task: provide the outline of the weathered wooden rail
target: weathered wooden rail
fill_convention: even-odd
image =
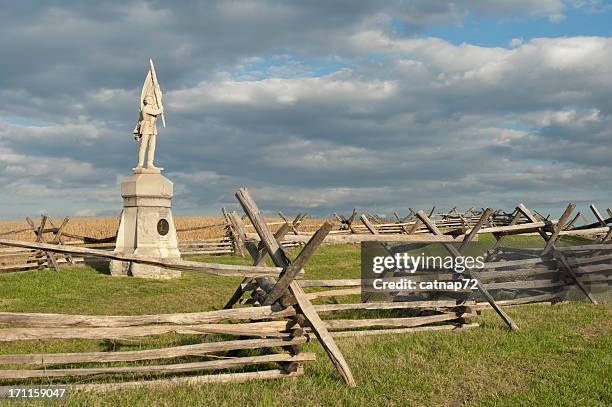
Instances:
[[[246,188],[235,195],[258,235],[250,237],[242,219],[236,212],[225,214],[236,241],[253,259],[253,266],[226,265],[175,259],[156,259],[73,245],[55,238],[49,242],[44,242],[44,221],[37,229],[38,242],[25,242],[0,238],[0,245],[10,246],[12,251],[0,250],[0,257],[37,255],[36,261],[53,265],[85,257],[122,260],[220,276],[241,276],[243,280],[223,310],[192,313],[128,316],[106,316],[0,312],[0,341],[42,341],[51,339],[130,340],[167,333],[200,335],[206,340],[197,344],[131,351],[18,354],[0,356],[0,379],[11,383],[53,378],[92,377],[103,375],[171,376],[148,381],[89,384],[83,385],[101,389],[187,382],[192,383],[240,381],[290,377],[303,374],[304,363],[314,360],[314,354],[301,351],[301,345],[315,335],[348,386],[356,385],[350,369],[333,337],[419,332],[430,330],[459,330],[476,326],[473,319],[481,308],[492,307],[514,331],[519,328],[501,307],[532,302],[556,302],[582,296],[596,304],[596,292],[607,293],[612,282],[612,252],[610,219],[597,218],[599,223],[573,230],[570,218],[575,205],[570,205],[557,221],[534,216],[524,205],[519,205],[507,224],[499,225],[491,222],[494,211],[487,209],[480,212],[478,220],[463,228],[461,236],[445,235],[424,211],[417,211],[414,225],[421,225],[456,258],[480,233],[493,233],[497,240],[482,270],[469,270],[464,274],[478,281],[478,292],[438,290],[419,292],[398,292],[391,302],[358,299],[361,281],[357,279],[302,280],[305,265],[317,249],[328,237],[334,226],[328,221],[310,236],[293,260],[281,243],[287,235],[300,236],[296,223],[287,219],[273,234]],[[507,235],[537,232],[544,240],[544,248],[514,248],[503,245]],[[598,243],[564,247],[559,242],[565,232],[594,233],[600,235]],[[456,277],[445,270],[436,270],[435,277],[441,281],[451,281]],[[416,272],[411,278],[428,280],[432,272]],[[221,371],[221,373],[184,377],[182,373]],[[253,372],[232,371],[247,366],[259,367]],[[274,267],[264,265],[267,258],[272,260]],[[125,366],[107,365],[114,362],[125,362]],[[396,242],[398,251],[405,244]],[[245,307],[234,308],[239,303]]]
[[[0,341],[22,341],[56,339],[133,339],[169,333],[202,335],[208,341],[189,345],[132,351],[56,353],[46,354],[0,354],[0,365],[22,365],[21,369],[0,369],[0,379],[11,381],[117,374],[153,376],[192,372],[221,371],[239,367],[255,365],[265,366],[255,376],[251,373],[230,373],[207,376],[202,380],[209,382],[243,381],[251,378],[268,379],[290,377],[303,374],[303,363],[314,360],[314,354],[300,351],[300,345],[308,341],[308,334],[297,329],[287,330],[287,318],[296,313],[282,310],[277,312],[270,307],[252,307],[238,309],[197,313],[133,316],[102,316],[23,313],[0,313],[0,324],[20,325],[20,328],[0,328]],[[105,365],[114,362],[137,362],[126,366]],[[74,366],[86,362],[88,367]],[[249,354],[240,354],[247,349]],[[172,362],[179,357],[181,362]],[[140,361],[150,361],[144,365]],[[92,368],[91,363],[98,364]],[[98,387],[94,384],[87,387]]]
[[[38,250],[51,257],[56,254],[71,255],[82,255],[155,265],[187,271],[196,271],[214,275],[261,279],[272,282],[271,276],[279,278],[260,305],[246,309],[231,309],[192,314],[152,315],[138,317],[118,316],[106,317],[96,316],[4,313],[0,314],[0,324],[18,325],[0,328],[0,341],[59,339],[128,339],[173,332],[181,334],[236,336],[235,340],[220,339],[213,344],[203,343],[198,345],[132,352],[106,352],[41,355],[1,355],[0,363],[38,364],[37,369],[0,369],[0,379],[16,380],[58,377],[70,377],[118,374],[152,375],[214,370],[225,370],[244,366],[277,364],[279,368],[251,373],[228,373],[217,376],[208,376],[202,381],[221,381],[287,377],[303,374],[303,363],[314,359],[314,354],[302,352],[299,345],[307,340],[311,333],[317,337],[348,385],[355,386],[355,382],[342,354],[308,298],[292,280],[303,274],[302,268],[329,231],[329,225],[325,224],[306,245],[293,263],[282,257],[280,247],[270,232],[256,206],[244,188],[236,195],[266,243],[265,248],[277,267],[266,267],[258,261],[252,266],[241,266],[194,262],[178,259],[160,259],[116,253],[102,250],[41,242],[23,242],[0,238],[0,245]],[[101,362],[169,359],[194,355],[207,360],[170,364],[152,364],[131,366],[73,367],[73,363],[91,361]],[[244,349],[259,350],[259,355],[236,356],[235,351]],[[260,260],[266,258],[265,249],[254,247]],[[270,238],[277,247],[272,251]],[[69,367],[55,367],[68,362]]]
[[[16,235],[28,231],[34,234],[35,242],[58,244],[113,251],[116,236],[97,238],[69,233],[64,230],[70,218],[65,218],[60,227],[55,227],[48,215],[41,215],[41,223],[37,226],[30,218],[26,218],[30,227],[26,229],[20,229],[0,233],[0,237],[10,238],[11,235]],[[223,236],[204,239],[184,239],[179,241],[179,250],[183,256],[239,255],[244,255],[242,245],[235,239],[235,234],[229,221],[225,209],[221,209],[226,222],[217,224],[191,227],[178,229],[177,232],[204,230],[214,228],[223,229]],[[55,255],[39,250],[17,250],[13,248],[0,249],[0,273],[24,271],[50,267],[56,268],[62,265],[81,263],[85,261],[85,257],[72,258],[71,256]],[[307,214],[301,214],[296,217],[291,226],[293,233],[298,234],[298,228]],[[297,239],[283,242],[283,246],[287,247],[302,246],[307,240]],[[276,226],[285,222],[268,222],[268,226]]]
[[[202,335],[215,340],[192,345],[124,352],[96,352],[60,354],[0,355],[0,364],[17,364],[29,367],[17,369],[0,369],[0,379],[13,381],[118,374],[143,375],[174,375],[186,372],[223,371],[238,367],[277,365],[274,369],[259,370],[255,376],[252,372],[202,376],[202,381],[242,381],[253,378],[263,379],[287,377],[303,374],[303,363],[314,360],[314,354],[301,351],[300,345],[308,340],[310,330],[317,335],[333,357],[332,361],[337,364],[350,385],[355,385],[347,365],[337,363],[344,359],[331,338],[327,338],[325,326],[319,324],[317,313],[313,313],[309,300],[298,292],[290,295],[297,300],[295,306],[281,307],[274,305],[185,314],[148,315],[135,317],[125,316],[96,316],[22,313],[0,313],[0,341],[21,341],[55,339],[131,339],[173,332],[180,334]],[[302,274],[301,266],[283,264],[278,267],[254,266],[232,266],[191,262],[183,260],[153,259],[140,256],[118,254],[96,249],[37,242],[21,242],[1,238],[0,244],[21,248],[40,250],[52,254],[77,254],[157,265],[224,276],[261,277],[278,276],[283,271],[297,277]],[[168,360],[172,363],[120,366],[74,367],[79,363],[137,362],[142,361]],[[178,357],[198,358],[192,361],[171,362]],[[303,325],[293,323],[289,319],[300,315]],[[289,295],[287,286],[278,289],[282,295]],[[317,245],[310,243],[308,253],[312,254]],[[249,355],[239,355],[241,350],[249,350]],[[225,339],[229,335],[235,339]]]
[[[446,213],[435,213],[435,206],[427,213],[431,223],[441,232],[437,236],[421,221],[413,210],[404,219],[394,212],[395,222],[367,212],[358,218],[356,209],[349,217],[334,214],[336,221],[323,243],[328,244],[357,243],[368,241],[396,241],[400,242],[423,241],[461,241],[476,225],[484,210],[469,209],[461,214],[454,208]],[[184,256],[212,255],[244,255],[244,243],[241,239],[258,241],[258,234],[249,231],[253,226],[246,216],[240,219],[244,222],[245,237],[240,237],[230,215],[222,208],[224,223],[183,228],[178,231],[193,231],[213,228],[222,229],[223,236],[205,239],[183,240],[179,241],[179,249]],[[112,250],[115,236],[96,238],[68,233],[65,229],[69,219],[65,218],[59,227],[55,226],[49,217],[43,215],[38,226],[28,217],[29,228],[0,233],[0,237],[31,231],[39,242],[43,242]],[[56,256],[40,251],[9,250],[0,250],[0,272],[23,271],[48,267],[56,268],[60,266],[84,261],[84,257]],[[502,234],[537,233],[542,226],[549,232],[558,221],[535,214],[532,219],[523,216],[513,223],[514,213],[507,213],[495,209],[477,234],[488,233]],[[612,217],[605,220],[592,204],[590,208],[596,217],[596,222],[579,226],[574,225],[578,219],[585,217],[580,212],[558,232],[560,236],[602,236],[610,232]],[[280,241],[283,247],[303,246],[312,236],[312,231],[300,230],[306,214],[298,214],[292,221],[279,212],[282,221],[266,223],[268,227],[275,229],[285,224],[289,225],[289,230]]]

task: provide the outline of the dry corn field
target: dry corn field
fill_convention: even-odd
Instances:
[[[174,218],[179,240],[195,240],[220,237],[224,236],[223,216],[177,216]],[[96,238],[103,238],[116,235],[119,224],[120,217],[71,217],[65,229],[65,233]],[[11,239],[27,241],[35,241],[35,236],[24,218],[23,220],[0,220],[0,234],[11,231],[28,229],[22,232],[3,236]],[[325,220],[312,218],[306,217],[299,231],[312,231]],[[60,217],[51,217],[52,224],[47,223],[46,228],[59,226],[64,219]],[[279,222],[283,220],[276,217],[266,218],[267,222]],[[249,232],[255,231],[245,219]],[[34,218],[34,223],[38,226],[41,218]],[[271,228],[275,230],[279,227],[275,225]],[[201,230],[195,228],[207,227]],[[184,230],[186,229],[197,229],[195,230]]]

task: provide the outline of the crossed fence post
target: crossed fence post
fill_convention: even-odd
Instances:
[[[348,230],[352,233],[355,234],[358,232],[353,228],[352,224],[357,214],[357,212],[356,208],[354,208],[349,218],[346,218],[342,215],[340,215],[334,214],[336,218],[340,221],[341,225],[341,230]]]
[[[53,239],[51,243],[56,244],[63,244],[62,237],[65,228],[68,223],[70,218],[66,216],[60,225],[59,228],[56,229],[54,238]],[[67,262],[71,264],[74,264],[74,260],[71,254],[65,254],[64,256]],[[55,226],[50,218],[49,221],[52,227],[55,228]]]
[[[48,215],[41,215],[41,222],[38,228],[37,228],[32,220],[27,216],[26,219],[36,237],[36,243],[45,243],[44,236],[46,223],[48,219]],[[59,271],[59,267],[56,259],[53,253],[45,251],[43,252],[47,259],[48,265],[52,267],[55,271]],[[38,263],[40,267],[45,261]]]
[[[331,230],[333,225],[329,222],[325,222],[306,244],[293,262],[289,258],[277,239],[291,229],[287,223],[274,235],[268,227],[259,209],[246,188],[241,188],[235,195],[254,227],[260,238],[260,244],[266,251],[262,252],[253,244],[246,247],[256,264],[263,261],[266,252],[276,266],[283,268],[278,280],[268,277],[255,279],[256,283],[263,292],[257,301],[262,305],[277,305],[282,308],[294,307],[297,315],[293,323],[303,325],[308,323],[338,371],[349,386],[355,387],[356,383],[347,363],[328,330],[299,284],[294,280],[309,259]],[[240,298],[243,289],[241,285],[230,301],[236,297]],[[231,217],[236,224],[237,214]]]
[[[553,230],[549,237],[544,228],[538,228],[538,232],[546,243],[545,247],[541,254],[543,256],[552,251],[552,257],[556,259],[561,265],[562,267],[578,287],[593,304],[597,304],[598,302],[584,285],[578,278],[565,256],[561,251],[557,250],[555,245],[557,241],[561,236],[561,232],[565,229],[567,220],[577,205],[570,203],[556,224],[557,225],[552,226]],[[517,208],[526,218],[532,222],[537,222],[537,219],[525,205],[521,203]]]
[[[589,206],[591,210],[594,214],[598,221],[602,227],[608,227],[606,221],[595,206],[593,204]],[[601,243],[608,241],[612,236],[612,227],[609,227],[609,231],[600,240]],[[608,215],[609,213],[612,217],[612,211],[608,208]]]
[[[246,239],[246,229],[242,220],[236,212],[233,212],[229,215],[230,219],[250,255],[253,260],[253,266],[259,266],[264,265],[265,261],[268,257],[268,253],[265,248],[262,242],[257,245],[253,242]],[[252,278],[246,277],[241,283],[224,307],[224,309],[229,309],[240,300],[242,296],[252,284]],[[279,241],[287,234],[290,228],[286,222],[274,233],[274,237]]]
[[[293,233],[295,235],[299,235],[298,229],[299,227],[302,223],[303,219],[305,219],[307,215],[305,212],[304,214],[300,213],[298,214],[293,221],[290,221],[282,212],[278,212],[278,215],[284,220],[286,225],[288,225],[290,229]]]
[[[221,208],[225,223],[226,234],[230,236],[232,243],[234,252],[244,258],[243,245],[243,239],[237,231],[234,225],[225,209],[226,208]]]
[[[480,282],[471,270],[467,270],[463,273],[474,279],[476,279],[478,288],[482,295],[496,312],[513,331],[517,331],[520,329],[509,316],[498,306],[493,297]],[[461,252],[472,239],[477,235],[478,231],[488,219],[492,212],[488,207],[483,213],[474,227],[465,237],[459,249],[451,244],[443,244],[447,251],[454,257],[458,257],[462,256]],[[442,233],[431,220],[424,211],[421,210],[417,212],[417,216],[430,231],[433,234],[437,236],[442,236]]]

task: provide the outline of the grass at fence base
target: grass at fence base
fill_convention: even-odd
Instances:
[[[135,389],[99,394],[80,393],[70,397],[67,404],[78,405],[446,405],[611,405],[612,389],[609,384],[612,377],[612,306],[608,302],[595,307],[584,301],[552,305],[529,305],[509,308],[507,312],[521,327],[520,333],[510,333],[500,319],[491,311],[484,311],[479,320],[481,327],[457,333],[442,332],[336,339],[360,386],[354,390],[346,387],[317,342],[306,344],[305,350],[317,352],[317,361],[306,365],[305,375],[296,379],[228,385],[213,384],[195,387],[185,386],[155,389]],[[74,268],[56,272],[47,270],[0,276],[0,311],[19,311],[106,314],[131,314],[202,311],[221,307],[240,279],[213,277],[187,273],[180,280],[158,281],[111,277],[90,268]],[[143,344],[125,341],[62,340],[0,343],[0,353],[65,352],[132,349],[186,344],[199,340],[196,336],[164,335],[148,339]],[[359,247],[350,245],[323,246],[307,266],[307,278],[355,278],[359,276]],[[213,257],[207,261],[248,264],[248,260],[235,257]]]

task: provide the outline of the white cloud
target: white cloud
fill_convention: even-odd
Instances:
[[[191,88],[174,91],[168,94],[168,98],[171,108],[183,113],[191,113],[197,111],[203,111],[210,107],[236,104],[262,107],[279,105],[284,106],[299,103],[320,102],[328,104],[335,103],[355,103],[382,100],[393,97],[397,89],[397,84],[392,81],[366,81],[353,78],[350,71],[344,70],[330,75],[319,77],[282,78],[275,77],[256,81],[223,80],[218,82],[205,81]]]
[[[517,38],[515,37],[510,40],[509,44],[508,44],[510,48],[515,48],[523,44],[524,41],[523,38]]]

